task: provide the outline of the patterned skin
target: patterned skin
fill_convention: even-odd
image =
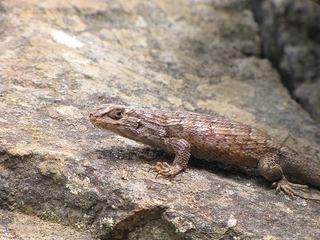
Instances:
[[[121,136],[176,154],[173,164],[159,162],[149,170],[158,171],[157,175],[170,176],[174,176],[180,172],[186,167],[191,154],[202,157],[207,159],[235,165],[239,165],[258,169],[259,173],[268,180],[273,182],[277,192],[281,190],[290,195],[295,195],[305,199],[320,200],[301,194],[291,187],[309,188],[305,185],[295,184],[288,182],[285,175],[293,176],[307,183],[320,188],[320,164],[298,153],[276,139],[257,129],[239,122],[227,120],[219,117],[187,112],[164,111],[160,110],[131,108],[119,105],[107,104],[98,107],[97,111],[90,113],[89,117],[90,121],[94,126],[111,131]]]

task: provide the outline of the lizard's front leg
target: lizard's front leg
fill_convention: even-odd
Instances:
[[[317,199],[303,195],[293,189],[293,187],[300,188],[309,189],[308,185],[303,185],[291,183],[287,180],[283,173],[281,166],[280,167],[279,157],[277,154],[269,152],[269,153],[264,154],[264,155],[259,161],[258,166],[258,170],[260,174],[270,181],[273,182],[272,186],[276,188],[276,192],[282,191],[291,196],[297,196],[306,199],[316,200],[320,200],[320,199]]]
[[[151,167],[149,170],[157,171],[157,177],[158,175],[167,176],[174,176],[178,174],[180,172],[187,166],[191,153],[191,147],[189,143],[185,140],[184,139],[172,138],[166,138],[165,141],[167,147],[170,152],[174,152],[176,154],[172,165],[167,164],[169,163],[163,162],[157,162],[155,166]]]

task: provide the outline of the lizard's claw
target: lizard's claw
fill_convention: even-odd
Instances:
[[[156,178],[160,175],[165,176],[174,176],[179,173],[182,169],[177,165],[171,165],[166,162],[157,162],[156,165],[152,166],[148,171],[149,172],[150,170],[158,172],[157,173]]]
[[[315,200],[320,201],[320,199],[315,198],[303,195],[292,188],[299,188],[308,189],[310,192],[310,188],[306,185],[305,185],[290,183],[284,176],[281,180],[277,181],[272,184],[272,187],[276,187],[276,193],[280,192],[282,189],[282,191],[290,196],[297,196],[304,199]]]

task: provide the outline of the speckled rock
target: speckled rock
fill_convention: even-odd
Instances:
[[[260,58],[260,39],[249,1],[107,1],[24,1],[1,1],[0,36],[0,203],[4,220],[15,214],[16,222],[2,221],[0,225],[12,239],[40,239],[33,222],[39,217],[39,229],[49,229],[42,232],[42,239],[169,239],[281,239],[316,238],[320,235],[318,203],[297,198],[292,199],[281,193],[275,196],[270,184],[254,170],[208,162],[203,159],[192,158],[187,169],[172,180],[157,177],[147,169],[158,161],[172,161],[175,156],[95,128],[88,121],[87,115],[102,103],[115,103],[133,106],[175,110],[185,110],[218,115],[256,126],[315,160],[320,159],[320,129],[291,97],[281,83],[279,75],[268,60]],[[22,213],[27,215],[34,220],[24,220]],[[21,228],[19,222],[31,227]],[[317,196],[318,191],[312,188],[312,193]]]

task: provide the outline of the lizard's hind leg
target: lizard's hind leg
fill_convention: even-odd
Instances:
[[[285,193],[291,196],[297,196],[305,199],[316,200],[320,201],[320,199],[317,199],[312,197],[306,196],[293,189],[294,188],[310,189],[307,185],[303,185],[291,183],[287,180],[283,173],[282,169],[279,162],[279,156],[274,153],[270,152],[265,154],[264,155],[259,161],[258,166],[258,170],[260,174],[270,181],[273,182],[272,187],[276,187],[276,193],[280,192],[281,190]]]

